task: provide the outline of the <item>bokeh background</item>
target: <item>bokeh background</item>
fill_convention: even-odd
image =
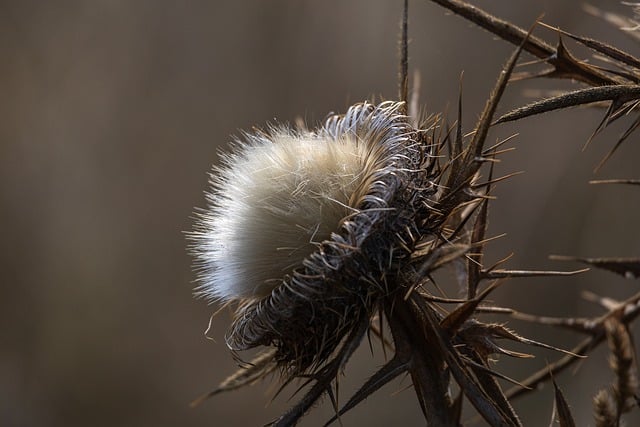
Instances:
[[[236,426],[264,424],[291,405],[289,388],[271,404],[274,385],[266,383],[215,398],[192,410],[188,402],[213,387],[236,367],[222,340],[229,314],[214,318],[210,341],[203,335],[215,307],[192,298],[193,278],[184,233],[192,228],[193,207],[203,206],[208,171],[233,134],[272,122],[291,122],[300,117],[312,124],[363,99],[395,98],[400,1],[342,0],[312,1],[87,1],[27,2],[6,0],[0,3],[0,168],[0,424],[4,426]],[[490,247],[488,264],[513,252],[510,268],[575,269],[578,265],[549,261],[548,254],[592,256],[640,256],[638,218],[640,195],[635,187],[587,185],[594,167],[623,127],[607,130],[584,153],[580,149],[601,118],[601,110],[575,109],[495,129],[489,139],[520,133],[499,167],[499,173],[527,172],[496,188],[498,199],[491,208],[490,234],[508,234]],[[466,129],[471,129],[512,47],[427,1],[410,1],[410,69],[421,73],[420,100],[429,111],[442,111],[457,101],[462,71]],[[583,289],[620,298],[633,294],[639,283],[592,271],[575,279],[516,280],[495,293],[495,302],[529,312],[550,315],[597,315],[599,309],[579,296]],[[582,1],[487,0],[474,3],[527,28],[544,11],[544,21],[638,52],[638,45],[623,33],[582,11]],[[407,379],[392,383],[342,419],[346,425],[424,425]],[[611,381],[604,350],[559,379],[580,425],[591,425],[591,395]],[[636,134],[596,177],[605,178],[640,178],[640,148]],[[341,381],[342,402],[384,361],[379,347],[372,356],[365,344]],[[549,386],[533,397],[516,404],[528,426],[549,422],[553,396]],[[572,88],[567,82],[528,81],[511,85],[500,111],[528,102],[530,92]],[[530,337],[569,347],[581,337],[509,322]],[[502,369],[518,379],[557,356],[548,352],[530,361],[500,360]],[[302,424],[318,426],[332,415],[331,405],[325,401]],[[630,14],[630,10],[616,1],[591,1],[600,8]],[[557,36],[541,27],[536,33],[552,41]]]

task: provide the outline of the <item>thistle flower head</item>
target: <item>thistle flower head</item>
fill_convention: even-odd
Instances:
[[[194,235],[196,243],[195,250],[200,266],[200,286],[197,291],[207,298],[224,300],[265,298],[279,285],[290,283],[295,275],[304,275],[304,260],[323,247],[323,242],[330,246],[335,232],[335,242],[341,241],[340,232],[352,226],[344,222],[354,222],[370,194],[372,185],[381,185],[376,179],[398,164],[397,156],[401,145],[407,141],[409,129],[400,122],[397,104],[388,103],[378,107],[365,103],[352,108],[344,118],[330,118],[320,130],[314,132],[293,130],[286,127],[274,128],[267,133],[247,134],[246,140],[238,143],[234,152],[223,157],[223,166],[216,168],[211,176],[212,191],[208,195],[209,209],[201,215],[198,231]],[[342,236],[353,241],[353,236]]]
[[[402,263],[410,258],[413,235],[418,235],[415,211],[424,209],[435,190],[429,178],[430,147],[416,141],[421,132],[412,128],[400,111],[402,103],[386,102],[377,106],[367,103],[357,104],[341,116],[332,116],[316,131],[304,132],[283,128],[248,136],[212,175],[212,192],[208,194],[209,209],[201,215],[194,238],[194,249],[200,268],[200,285],[198,292],[207,297],[242,302],[227,341],[232,349],[241,350],[260,345],[275,345],[279,348],[278,359],[287,362],[297,373],[324,361],[353,327],[371,316],[376,308],[376,300],[391,290],[388,280],[396,281]]]

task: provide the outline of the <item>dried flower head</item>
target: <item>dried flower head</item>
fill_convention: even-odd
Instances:
[[[288,363],[299,374],[314,364],[321,364],[333,351],[346,333],[372,316],[378,307],[377,300],[394,288],[399,277],[407,274],[402,267],[410,262],[416,235],[421,235],[421,226],[415,223],[418,211],[426,211],[437,188],[431,178],[435,162],[432,145],[418,142],[421,133],[410,126],[406,117],[400,113],[402,103],[386,102],[376,106],[369,103],[353,105],[344,116],[331,116],[318,131],[296,131],[286,128],[274,128],[270,132],[247,136],[212,176],[213,192],[209,194],[210,208],[202,214],[198,230],[194,235],[196,252],[201,268],[199,292],[206,297],[243,301],[227,341],[234,350],[242,350],[259,345],[278,345],[278,360]]]
[[[285,282],[304,283],[305,287],[313,287],[310,276],[328,278],[329,272],[344,267],[326,259],[329,253],[341,253],[342,258],[361,246],[360,242],[370,238],[371,229],[362,225],[363,221],[371,225],[380,220],[397,185],[389,177],[398,180],[416,165],[408,164],[418,157],[414,151],[417,147],[409,141],[411,130],[398,112],[401,104],[389,102],[376,106],[366,103],[353,106],[345,116],[330,118],[320,130],[315,132],[294,130],[285,127],[273,128],[268,133],[246,134],[246,141],[238,142],[234,152],[223,157],[224,164],[211,175],[212,192],[208,197],[211,209],[203,214],[198,237],[198,257],[201,263],[200,294],[210,298],[228,300],[240,298],[262,299]]]

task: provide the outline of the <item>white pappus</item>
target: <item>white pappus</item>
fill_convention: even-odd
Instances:
[[[355,105],[343,116],[332,116],[318,131],[300,131],[285,127],[271,128],[268,132],[246,133],[244,141],[237,141],[231,152],[221,155],[221,165],[214,168],[210,176],[211,189],[207,194],[208,207],[198,215],[195,231],[191,233],[192,251],[195,256],[199,284],[195,293],[209,300],[259,299],[268,296],[273,289],[291,277],[295,269],[302,267],[305,258],[318,249],[321,242],[328,240],[346,218],[357,212],[361,202],[368,193],[377,173],[387,165],[394,151],[382,142],[379,133],[393,121],[401,104],[388,102],[375,107],[367,103]],[[355,132],[356,126],[361,128],[366,120],[371,138],[362,138],[362,132]]]

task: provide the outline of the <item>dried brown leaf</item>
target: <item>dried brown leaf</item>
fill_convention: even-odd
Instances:
[[[400,357],[396,356],[372,376],[365,383],[337,413],[324,425],[326,426],[339,419],[340,416],[352,409],[380,388],[403,373],[408,371],[410,364],[408,360],[404,360]]]
[[[535,115],[566,108],[571,107],[605,101],[615,101],[620,103],[620,107],[627,102],[640,99],[640,85],[609,85],[576,90],[562,95],[541,100],[519,108],[515,109],[496,120],[493,124],[498,124],[521,119]]]
[[[428,320],[427,324],[428,328],[427,333],[436,339],[435,343],[437,351],[443,355],[452,374],[467,398],[486,421],[492,425],[499,426],[520,426],[521,424],[519,420],[515,414],[506,414],[501,408],[497,407],[491,396],[489,396],[482,386],[474,377],[453,344],[448,338],[447,334],[441,329],[438,321],[434,317],[433,313],[426,311],[422,307],[421,311],[424,313]]]
[[[276,353],[276,349],[268,349],[256,357],[250,362],[227,378],[215,389],[191,402],[189,406],[194,407],[199,405],[204,401],[220,393],[237,389],[247,385],[250,385],[262,379],[267,375],[275,370],[277,366],[276,362],[274,358]]]
[[[555,402],[557,410],[558,420],[561,427],[575,427],[575,422],[571,413],[570,408],[561,390],[553,379],[552,381],[554,388],[555,398]]]
[[[317,373],[312,376],[311,380],[315,381],[314,385],[307,392],[294,406],[276,420],[270,424],[276,427],[294,426],[324,393],[331,393],[331,385],[339,372],[353,353],[357,349],[369,326],[369,319],[362,319],[359,326],[353,329],[351,333],[345,340],[337,355],[325,366]]]

